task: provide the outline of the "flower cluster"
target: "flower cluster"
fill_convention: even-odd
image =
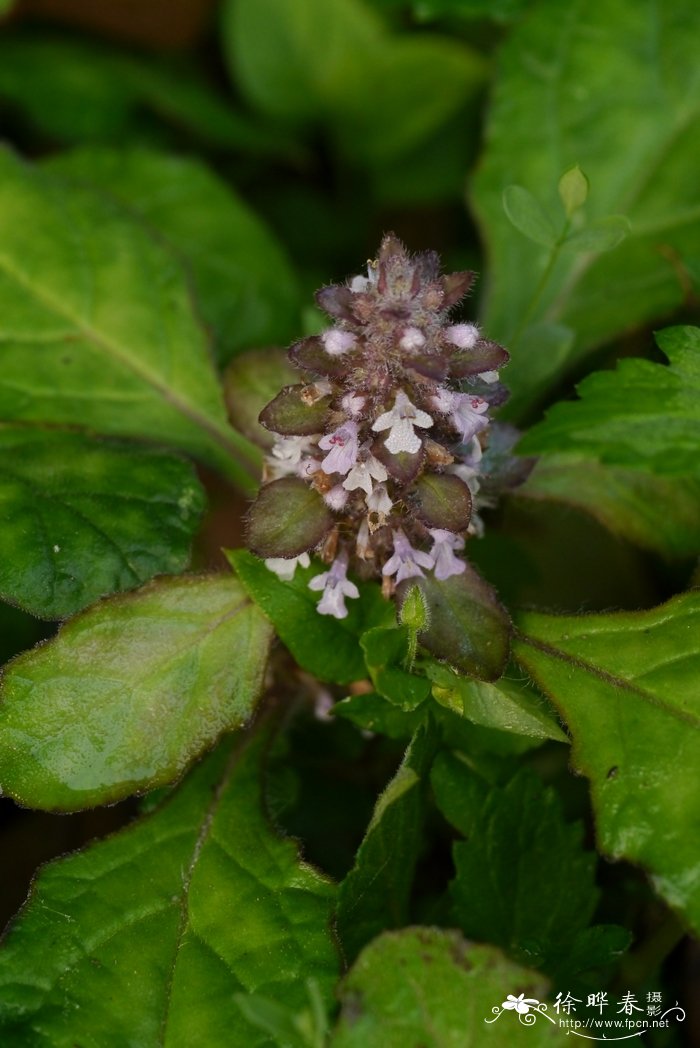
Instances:
[[[340,618],[347,614],[346,598],[358,597],[357,586],[346,577],[349,566],[361,577],[381,576],[387,597],[404,580],[432,572],[439,581],[464,572],[465,536],[482,531],[478,510],[485,500],[480,486],[482,453],[487,444],[490,409],[506,399],[497,371],[509,360],[505,349],[482,336],[475,323],[451,323],[450,310],[468,294],[473,273],[442,274],[434,252],[411,257],[394,235],[387,235],[365,276],[356,276],[346,284],[322,288],[316,299],[333,321],[333,326],[318,336],[303,339],[290,349],[290,358],[303,374],[303,382],[285,388],[261,413],[260,422],[277,436],[265,465],[264,485],[249,518],[249,545],[282,580],[292,578],[297,562],[307,567],[309,550],[318,549],[330,569],[312,578],[309,588],[322,593],[317,611]]]

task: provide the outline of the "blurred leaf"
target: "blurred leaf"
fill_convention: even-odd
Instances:
[[[134,593],[110,598],[69,621],[52,641],[15,659],[4,672],[0,710],[0,759],[2,792],[26,806],[52,810],[73,810],[115,801],[136,792],[171,782],[224,732],[239,726],[249,718],[261,691],[271,633],[265,619],[231,576],[160,578]]]
[[[564,12],[557,0],[543,0],[514,29],[503,46],[486,135],[487,147],[474,179],[472,198],[492,263],[484,320],[485,330],[514,353],[507,380],[516,397],[528,380],[529,358],[515,338],[516,330],[538,322],[562,324],[576,332],[576,341],[559,369],[582,358],[594,347],[681,304],[685,293],[677,274],[685,258],[700,256],[700,227],[693,159],[700,148],[700,80],[696,43],[700,29],[700,10],[693,0],[679,0],[671,5],[653,2],[641,9],[636,0],[615,0],[605,5],[570,5]],[[515,181],[535,195],[549,212],[558,206],[557,184],[563,168],[579,162],[591,184],[586,209],[589,222],[620,213],[629,217],[632,233],[611,255],[581,257],[566,245],[544,286],[539,289],[549,254],[513,234],[500,202],[504,188]],[[611,104],[611,84],[617,85]]]
[[[257,108],[276,117],[294,120],[316,118],[322,114],[330,115],[342,109],[354,92],[361,90],[361,78],[374,50],[380,46],[381,23],[371,10],[358,0],[266,0],[225,0],[222,11],[223,47],[232,73],[243,91]]]
[[[613,467],[579,456],[547,455],[541,459],[526,482],[517,492],[517,498],[555,501],[580,508],[595,517],[608,529],[625,540],[660,553],[669,558],[684,558],[700,554],[700,479],[659,476],[632,468]]]
[[[592,373],[578,386],[579,400],[559,403],[549,410],[546,417],[523,438],[518,449],[526,454],[548,452],[576,452],[590,455],[604,462],[653,472],[672,477],[686,476],[700,479],[700,328],[675,327],[657,334],[657,341],[670,360],[669,367],[638,359],[622,359],[615,370]]]
[[[53,1048],[101,1048],[105,1045],[226,1045],[232,1048],[268,1048],[273,1043],[249,1022],[235,1000],[238,993],[268,995],[294,1011],[306,1006],[306,991],[299,971],[314,978],[326,999],[337,976],[338,960],[329,925],[334,890],[326,880],[299,860],[296,844],[273,834],[263,814],[260,759],[266,740],[264,736],[226,745],[193,772],[183,785],[153,814],[108,839],[42,869],[29,900],[0,949],[0,1032],[4,1045],[50,1044]]]
[[[507,23],[520,17],[532,4],[534,0],[413,0],[412,6],[417,17],[424,20],[446,18],[463,19],[467,21],[487,19],[492,19],[497,22]]]
[[[494,1022],[493,1011],[509,993],[542,1000],[549,986],[542,976],[510,963],[496,948],[467,943],[458,932],[424,927],[384,933],[365,949],[340,986],[341,1014],[330,1041],[330,1048],[405,1048],[421,1045],[449,1048],[518,1048],[552,1048],[561,1041],[561,1030],[543,1021],[529,1029],[508,1012]],[[494,1025],[483,1026],[486,1019]]]
[[[486,67],[478,53],[453,39],[415,35],[410,37],[386,38],[374,56],[375,62],[366,62],[360,87],[355,93],[346,95],[335,128],[348,155],[377,167],[393,162],[421,144],[461,110],[465,102],[474,95],[485,79]]]
[[[212,334],[219,361],[226,361],[239,349],[290,340],[299,329],[299,297],[296,282],[287,258],[270,232],[233,190],[198,160],[172,156],[145,149],[118,150],[88,147],[50,159],[49,169],[108,192],[167,240],[192,274],[194,294],[203,318]]]
[[[700,812],[700,792],[696,772],[699,758],[700,592],[694,591],[679,596],[651,611],[558,617],[528,612],[519,618],[520,631],[513,648],[517,659],[558,707],[573,737],[572,765],[590,779],[600,849],[613,858],[625,858],[649,868],[655,888],[697,930],[700,926],[700,890],[694,834]]]
[[[401,927],[408,920],[408,906],[416,863],[422,842],[426,800],[427,778],[435,747],[435,729],[429,725],[418,729],[397,772],[378,800],[365,836],[357,853],[354,866],[340,885],[338,898],[337,927],[344,953],[352,961],[363,947],[386,928]]]
[[[0,346],[0,419],[83,426],[103,433],[146,438],[171,444],[206,460],[240,484],[251,485],[250,476],[239,462],[246,461],[254,471],[258,453],[227,424],[221,391],[191,304],[185,277],[167,250],[124,212],[102,196],[22,163],[8,151],[0,151],[0,305],[3,337]]]
[[[105,594],[134,588],[158,573],[178,573],[188,565],[190,543],[204,511],[204,494],[190,463],[152,448],[91,439],[80,434],[13,426],[0,426],[0,524],[3,528],[4,555],[0,564],[0,596],[42,618],[59,619],[74,613]]]
[[[504,670],[508,655],[510,621],[490,585],[468,565],[466,571],[442,581],[430,576],[405,580],[397,589],[397,598],[400,606],[413,586],[418,586],[425,599],[429,614],[429,626],[418,635],[419,642],[430,654],[461,672],[482,680],[496,680]]]
[[[596,220],[567,237],[566,244],[574,247],[580,252],[606,252],[618,246],[630,234],[630,223],[625,215],[610,215]]]
[[[536,197],[524,187],[517,185],[508,185],[503,192],[503,207],[508,218],[518,231],[528,239],[547,248],[552,248],[557,241],[558,233],[552,221]]]
[[[429,35],[391,36],[369,6],[356,0],[229,0],[224,7],[223,38],[230,69],[248,98],[262,111],[280,119],[325,121],[351,160],[380,166],[417,146],[453,117],[484,80],[485,66],[477,53],[456,41]]]
[[[125,138],[153,140],[153,130],[139,126],[140,115],[145,111],[217,148],[231,148],[264,154],[285,152],[290,142],[276,129],[269,129],[233,110],[231,102],[220,97],[195,68],[181,62],[165,62],[150,56],[143,58],[99,41],[46,33],[11,33],[0,38],[0,98],[21,108],[42,133],[68,144],[98,142],[121,144]]]
[[[517,959],[539,967],[560,978],[572,976],[591,965],[588,937],[580,959],[577,955],[577,937],[587,930],[600,896],[595,884],[596,853],[583,851],[583,825],[564,821],[558,796],[553,788],[545,788],[535,774],[523,769],[503,787],[494,786],[479,797],[470,783],[475,774],[464,762],[454,759],[442,763],[439,774],[450,780],[446,788],[452,794],[464,791],[464,800],[479,803],[468,823],[460,812],[460,828],[468,824],[469,838],[453,845],[456,875],[451,887],[455,917],[467,937],[499,945]],[[614,952],[621,953],[629,942],[629,935],[616,930],[608,941]],[[603,935],[600,964],[612,960]]]
[[[567,218],[571,218],[586,202],[589,191],[589,180],[577,164],[563,174],[559,180],[558,191]]]
[[[282,387],[297,380],[300,373],[288,361],[286,352],[282,349],[268,348],[237,354],[227,368],[224,375],[224,393],[231,423],[251,441],[267,449],[271,448],[276,436],[259,423],[259,416],[262,410],[278,393]]]
[[[495,684],[467,679],[459,676],[448,668],[430,660],[426,665],[426,671],[433,684],[432,693],[437,702],[463,717],[482,726],[542,740],[549,739],[565,742],[569,740],[531,687],[504,676]]]
[[[348,601],[348,617],[340,620],[319,614],[316,609],[318,595],[307,587],[309,580],[320,572],[318,562],[307,569],[297,567],[294,580],[283,582],[258,559],[244,550],[226,551],[227,557],[246,590],[272,622],[281,639],[301,667],[324,681],[344,684],[366,678],[366,670],[358,635],[370,627],[393,620],[393,606],[382,599],[375,584],[362,587],[360,599]]]

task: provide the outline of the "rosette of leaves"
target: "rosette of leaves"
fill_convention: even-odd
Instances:
[[[474,572],[462,556],[467,536],[482,533],[481,506],[493,504],[494,478],[483,474],[484,452],[491,440],[490,412],[508,397],[497,372],[509,360],[505,348],[484,337],[474,323],[454,323],[449,315],[468,293],[475,275],[469,271],[443,274],[434,251],[411,256],[393,234],[388,234],[365,274],[319,290],[316,303],[332,318],[333,327],[293,344],[288,356],[301,373],[301,382],[284,387],[260,414],[260,421],[276,438],[264,466],[263,486],[248,516],[248,545],[281,579],[291,580],[298,564],[308,568],[310,552],[317,551],[329,569],[311,578],[309,588],[322,593],[316,610],[340,619],[347,615],[346,599],[359,596],[357,585],[347,577],[350,569],[360,580],[381,577],[384,596],[396,598],[401,608],[408,594],[418,586],[423,610],[416,627],[424,647],[465,671],[490,680],[500,675],[507,658],[509,621],[490,586]],[[510,476],[508,485],[522,478]]]

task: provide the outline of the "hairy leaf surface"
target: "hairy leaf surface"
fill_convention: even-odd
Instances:
[[[248,720],[261,690],[271,632],[263,615],[247,599],[240,585],[228,575],[158,579],[131,594],[109,598],[66,623],[54,640],[17,658],[6,669],[0,693],[0,783],[4,792],[26,806],[69,811],[108,802],[175,780],[189,763],[221,735]]]
[[[672,906],[683,913],[693,928],[700,929],[700,884],[695,835],[700,812],[700,789],[696,770],[700,759],[700,592],[692,590],[651,611],[567,617],[528,613],[519,618],[520,631],[514,647],[516,657],[557,705],[573,737],[572,761],[590,779],[600,847],[609,855],[637,862],[648,868],[655,886]]]
[[[0,1038],[3,1044],[36,1048],[103,1048],[107,1045],[133,1045],[142,1048],[207,1048],[224,1044],[233,1048],[276,1048],[275,1043],[249,1022],[235,1000],[236,993],[268,995],[295,1010],[307,1003],[302,972],[315,979],[324,996],[330,993],[339,966],[329,927],[333,887],[299,859],[295,843],[276,837],[263,815],[260,759],[265,739],[243,737],[213,754],[152,814],[113,837],[43,869],[29,899],[0,950]]]
[[[204,494],[192,467],[183,460],[157,450],[111,441],[96,441],[81,434],[14,426],[0,426],[0,522],[4,552],[0,565],[0,597],[46,619],[66,618],[105,594],[134,588],[158,573],[179,573],[187,564],[191,539],[204,510]]]
[[[258,455],[227,425],[222,395],[188,292],[185,277],[170,253],[114,202],[92,191],[28,166],[6,150],[0,152],[0,378],[0,419],[86,426],[100,433],[147,438],[171,444],[206,460],[242,483],[248,475],[236,460],[241,457],[254,468]]]

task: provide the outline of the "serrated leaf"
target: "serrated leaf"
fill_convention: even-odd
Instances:
[[[660,553],[669,558],[685,558],[700,555],[700,479],[665,477],[632,468],[615,467],[578,456],[548,454],[542,457],[523,486],[517,490],[517,497],[560,502],[580,508],[595,517],[607,528],[625,540]]]
[[[508,218],[515,228],[528,239],[538,244],[551,249],[555,244],[558,234],[552,222],[539,201],[530,191],[519,185],[508,185],[503,192],[503,208]]]
[[[494,1020],[493,1012],[509,993],[543,1001],[549,985],[542,976],[510,962],[495,948],[467,943],[458,932],[434,928],[416,927],[383,934],[365,949],[340,987],[341,1015],[330,1041],[330,1048],[405,1048],[409,1045],[439,1045],[448,1048],[482,1048],[486,1044],[495,1048],[552,1048],[561,1042],[561,1030],[541,1020],[532,1028],[516,1021],[515,1013]]]
[[[687,476],[700,480],[700,328],[678,327],[665,330],[656,337],[670,361],[668,367],[639,359],[622,359],[614,372],[597,372],[588,376],[577,388],[580,400],[572,402],[560,402],[550,409],[544,421],[535,426],[521,441],[519,448],[522,453],[571,452],[591,455],[605,462],[654,472],[671,477]]]
[[[497,77],[486,129],[486,148],[472,184],[472,199],[491,260],[491,277],[483,320],[485,331],[512,351],[507,380],[519,412],[529,405],[517,402],[523,385],[529,383],[529,362],[512,338],[533,306],[527,323],[560,323],[577,333],[570,352],[537,395],[545,394],[563,370],[583,359],[593,348],[682,304],[687,293],[678,271],[700,254],[697,183],[691,172],[700,141],[700,89],[695,42],[700,31],[700,10],[693,0],[680,0],[670,5],[653,0],[641,11],[637,0],[614,0],[609,5],[571,4],[564,15],[558,0],[544,0],[513,28],[501,50]],[[536,291],[548,259],[548,248],[538,249],[513,233],[500,202],[506,185],[517,182],[541,199],[547,211],[559,207],[557,183],[564,165],[580,162],[591,184],[586,217],[593,222],[612,214],[624,214],[631,222],[631,234],[613,253],[582,258],[573,248],[565,247],[540,294]],[[610,84],[624,85],[611,105]],[[653,54],[648,51],[648,41],[654,38]]]
[[[157,450],[111,441],[99,441],[74,433],[15,426],[0,426],[0,523],[3,529],[3,555],[0,565],[0,597],[42,618],[63,619],[108,593],[135,588],[156,574],[180,572],[188,563],[190,542],[204,510],[204,493],[192,467],[183,460]]]
[[[309,580],[319,573],[319,563],[305,570],[297,567],[294,580],[283,582],[259,560],[243,550],[225,552],[246,591],[273,623],[280,638],[289,649],[299,665],[322,680],[345,684],[366,678],[367,672],[359,641],[360,634],[372,626],[392,621],[394,617],[392,605],[382,599],[377,586],[363,586],[359,600],[348,600],[348,617],[340,620],[317,613],[318,595],[307,587]]]
[[[52,158],[48,164],[49,169],[72,179],[88,183],[108,193],[165,238],[186,265],[193,279],[194,294],[203,318],[212,333],[219,361],[226,361],[239,349],[289,341],[298,327],[299,297],[295,279],[284,252],[266,227],[237,194],[202,162],[142,148],[123,149],[84,148]]]
[[[267,739],[264,734],[223,746],[188,778],[156,812],[107,840],[48,866],[40,873],[28,902],[0,948],[0,1036],[4,1044],[73,1048],[104,1048],[105,1044],[181,1048],[225,1044],[231,1048],[272,1048],[273,1042],[250,1023],[236,1003],[236,993],[268,995],[294,1010],[305,1007],[306,993],[300,971],[316,979],[324,995],[329,996],[339,965],[329,926],[333,888],[324,878],[300,861],[294,842],[276,837],[263,815],[260,760]]]
[[[700,752],[700,686],[700,592],[692,590],[650,611],[562,617],[531,613],[521,615],[513,653],[559,709],[573,737],[572,764],[590,779],[600,848],[611,857],[628,859],[649,868],[656,889],[696,930],[700,928],[700,891],[694,833],[700,813],[700,793],[696,774]]]
[[[469,488],[459,477],[451,474],[426,473],[422,474],[415,485],[416,499],[416,513],[429,527],[456,532],[466,531],[471,518],[472,500]]]
[[[26,165],[7,150],[0,151],[0,222],[3,231],[0,246],[0,420],[85,426],[100,433],[147,438],[183,449],[224,470],[233,480],[250,486],[251,480],[239,459],[255,472],[259,454],[226,423],[222,395],[188,293],[185,277],[167,250],[115,204],[98,194]]]
[[[354,865],[339,887],[337,918],[338,933],[345,955],[352,960],[367,943],[383,930],[403,926],[408,918],[408,905],[416,862],[421,845],[426,802],[427,779],[436,744],[435,729],[430,725],[418,729],[397,772],[378,800],[365,836],[358,850]]]
[[[579,960],[575,948],[576,937],[588,928],[600,894],[595,885],[596,854],[583,850],[583,825],[564,821],[558,796],[553,788],[546,788],[532,771],[521,770],[504,786],[493,786],[480,796],[470,781],[476,775],[463,760],[451,758],[442,762],[441,776],[451,778],[451,792],[464,790],[464,801],[479,804],[468,822],[465,812],[460,813],[460,825],[469,828],[468,840],[457,842],[453,847],[456,875],[450,887],[457,922],[468,937],[502,946],[512,956],[560,977],[575,975],[589,964],[590,955],[587,949]],[[624,946],[630,937],[623,934]]]
[[[247,722],[261,691],[271,634],[268,623],[231,576],[172,577],[153,581],[134,593],[109,598],[66,623],[52,641],[15,659],[5,670],[0,697],[0,784],[2,791],[28,807],[68,811],[110,802],[172,781],[222,734]]]
[[[425,667],[426,673],[433,683],[432,692],[435,699],[442,705],[473,722],[482,726],[542,740],[549,739],[568,743],[568,738],[544,707],[543,702],[532,688],[517,680],[504,677],[495,684],[467,679],[459,676],[448,668],[430,660]]]
[[[333,516],[318,492],[305,481],[298,477],[284,477],[262,486],[249,512],[247,524],[247,544],[259,556],[265,558],[293,558],[318,546],[333,525]]]
[[[399,606],[412,586],[417,585],[424,596],[429,615],[429,626],[417,636],[421,645],[437,658],[461,672],[482,680],[495,680],[502,674],[508,655],[510,623],[491,586],[467,565],[465,572],[442,581],[430,576],[405,580],[396,590]]]

